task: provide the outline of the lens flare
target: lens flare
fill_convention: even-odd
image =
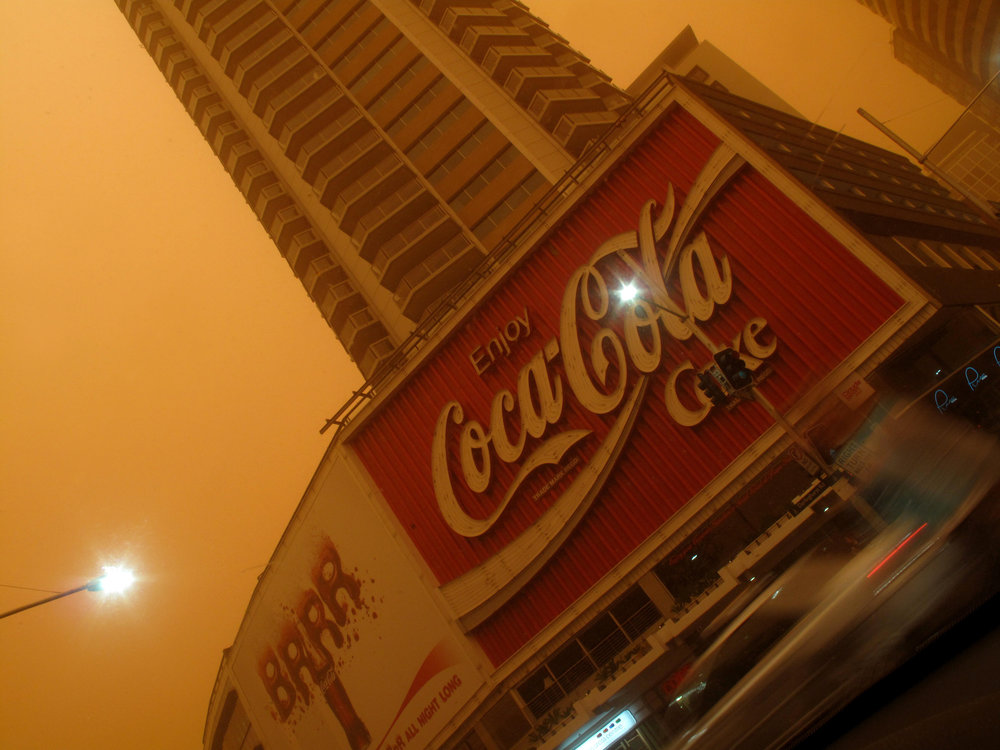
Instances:
[[[622,302],[627,302],[631,301],[637,297],[639,292],[637,286],[633,283],[626,283],[619,291],[619,297]]]
[[[109,593],[122,593],[131,586],[135,579],[135,577],[132,571],[120,565],[103,567],[104,574],[99,579],[99,584],[100,590]]]

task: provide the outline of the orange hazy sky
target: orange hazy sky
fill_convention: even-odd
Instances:
[[[126,600],[86,592],[0,621],[0,747],[33,750],[92,748],[194,748],[200,746],[206,708],[223,648],[231,643],[253,587],[328,442],[317,430],[361,379],[111,0],[0,1],[0,378],[0,611],[78,585],[100,573],[100,566],[124,559],[137,569],[141,580]],[[958,112],[958,107],[890,58],[888,25],[851,0],[534,0],[531,8],[624,87],[687,23],[812,120],[873,142],[886,143],[854,110],[863,105],[924,150]]]

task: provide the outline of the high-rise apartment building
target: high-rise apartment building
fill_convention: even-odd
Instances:
[[[466,276],[568,167],[589,141],[615,120],[627,97],[519,2],[504,0],[116,0],[120,8],[322,314],[364,374],[371,374],[410,332],[414,324],[455,281]]]
[[[927,159],[972,194],[996,202],[1000,197],[1000,101],[1000,0],[963,0],[955,2],[938,2],[927,0],[857,0],[891,23],[893,55],[899,60],[968,109],[927,155]]]

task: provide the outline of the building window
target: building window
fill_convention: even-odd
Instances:
[[[647,630],[662,619],[662,615],[640,586],[633,585],[607,609],[592,620],[576,637],[567,643],[516,687],[516,691],[536,718],[541,718],[573,691],[599,670],[613,664],[616,657],[644,635]]]

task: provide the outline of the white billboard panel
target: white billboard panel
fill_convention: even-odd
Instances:
[[[253,601],[229,659],[234,679],[266,747],[415,750],[423,749],[473,695],[483,681],[473,661],[406,558],[373,509],[368,491],[349,469],[347,456],[337,452],[323,464],[302,507],[290,526]]]

